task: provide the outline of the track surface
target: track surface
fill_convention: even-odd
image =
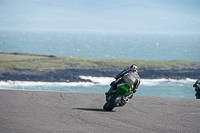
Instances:
[[[102,107],[105,101],[105,96],[102,94],[74,93],[56,92],[25,91],[12,90],[0,90],[0,132],[3,133],[71,133],[145,133],[158,133],[162,132],[175,133],[179,132],[184,133],[200,133],[200,100],[192,99],[172,98],[168,98],[140,96],[134,96],[132,100],[122,108],[116,108],[111,112],[107,112],[102,109]]]

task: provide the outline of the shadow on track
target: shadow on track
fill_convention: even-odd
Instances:
[[[74,108],[72,109],[82,110],[89,111],[93,111],[106,112],[104,109],[94,108]]]

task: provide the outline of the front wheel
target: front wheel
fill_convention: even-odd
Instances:
[[[119,105],[121,102],[122,95],[120,93],[116,93],[114,97],[108,102],[104,104],[103,108],[107,111],[112,111],[114,107],[120,106]]]

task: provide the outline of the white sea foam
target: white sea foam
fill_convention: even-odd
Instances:
[[[90,80],[94,83],[104,85],[108,85],[113,81],[115,80],[114,77],[99,77],[85,76],[78,76],[82,79],[86,79],[85,80],[89,79]]]
[[[100,85],[109,85],[112,81],[116,80],[112,77],[100,77],[84,76],[80,76],[81,79],[88,79],[92,81],[93,82],[43,82],[25,81],[0,81],[0,88],[11,87],[36,86],[83,86]],[[196,81],[195,79],[191,79],[187,78],[188,79],[182,79],[178,80],[174,79],[141,79],[141,81],[140,85],[143,86],[177,86],[190,85],[195,83]]]
[[[167,79],[161,78],[163,79],[141,79],[141,81],[140,85],[147,86],[164,86],[179,85],[188,84],[192,84],[197,80],[193,79],[188,79],[190,78],[184,79],[179,79],[181,80],[173,79]],[[112,77],[100,77],[84,76],[80,76],[81,79],[88,79],[95,83],[103,85],[109,85],[112,81],[116,80]]]
[[[146,86],[178,86],[187,85],[195,83],[196,80],[194,79],[188,79],[190,78],[184,79],[179,79],[181,80],[173,79],[166,79],[162,78],[164,79],[141,79],[141,85]]]
[[[83,86],[94,85],[94,83],[88,82],[42,82],[26,81],[0,81],[0,87],[10,86],[14,87],[21,86]]]

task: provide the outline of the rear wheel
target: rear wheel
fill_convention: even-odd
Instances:
[[[104,104],[103,108],[107,111],[112,111],[114,107],[117,107],[121,102],[122,95],[118,93],[116,93],[116,95],[108,102]]]
[[[105,109],[105,108],[108,103],[106,102],[103,107],[104,111]]]

